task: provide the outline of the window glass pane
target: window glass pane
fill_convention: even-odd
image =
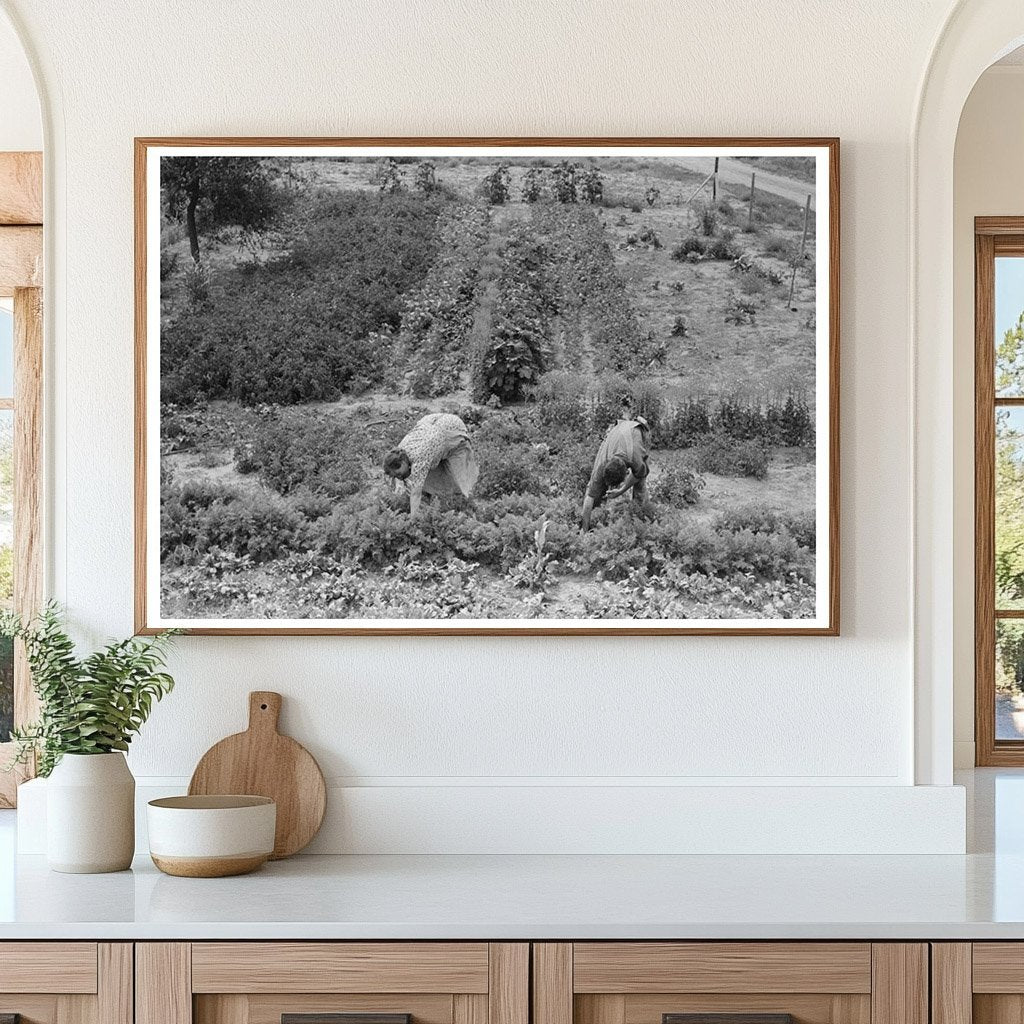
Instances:
[[[4,305],[0,305],[0,397],[13,397],[13,312]]]
[[[995,442],[995,605],[996,609],[1024,609],[1024,408],[1010,407],[996,409]]]
[[[1000,397],[1024,397],[1024,257],[996,257],[995,262],[995,339],[996,353],[995,360],[996,394]]]
[[[0,410],[0,606],[9,607],[13,598],[13,414],[10,410]],[[13,647],[10,641],[0,640],[0,742],[7,742],[13,722]]]
[[[1014,620],[996,620],[996,704],[995,711],[997,740],[1024,740],[1024,621]]]

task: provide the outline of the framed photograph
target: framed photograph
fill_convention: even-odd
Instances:
[[[199,633],[492,634],[838,634],[839,625],[838,477],[839,144],[837,139],[526,138],[178,139],[136,139],[136,614],[139,633],[177,626]]]

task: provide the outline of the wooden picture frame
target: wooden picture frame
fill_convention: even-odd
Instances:
[[[135,611],[137,633],[151,634],[173,624],[196,634],[309,635],[761,635],[836,636],[839,632],[840,595],[839,504],[839,273],[840,261],[839,140],[835,138],[610,138],[502,137],[200,138],[136,138],[135,144],[135,314],[136,364],[135,453]],[[520,158],[607,156],[610,160],[643,151],[660,160],[680,150],[692,150],[714,161],[714,171],[701,183],[717,196],[719,159],[737,155],[760,158],[780,153],[814,156],[817,176],[808,190],[807,210],[815,210],[816,261],[808,279],[818,283],[813,314],[807,318],[815,337],[815,519],[818,553],[815,564],[813,614],[791,620],[715,619],[535,619],[490,621],[478,619],[259,619],[184,618],[161,614],[157,539],[159,498],[155,497],[154,452],[160,453],[154,390],[159,384],[160,282],[155,270],[154,240],[160,241],[161,198],[158,186],[151,187],[159,171],[161,157],[229,155],[329,155],[385,158],[428,153],[444,158],[458,151],[495,159],[507,151]],[[804,241],[809,236],[804,212]],[[803,255],[793,257],[794,269]]]

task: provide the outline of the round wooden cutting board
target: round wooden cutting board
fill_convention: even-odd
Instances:
[[[312,755],[296,741],[277,732],[282,700],[280,693],[250,692],[248,730],[227,737],[216,744],[202,757],[193,774],[188,791],[189,795],[237,794],[265,796],[274,799],[277,805],[275,845],[271,859],[279,859],[293,855],[309,844],[321,826],[326,808],[326,789],[322,772]]]

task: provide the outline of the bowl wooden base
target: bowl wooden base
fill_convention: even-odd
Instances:
[[[172,857],[152,855],[153,862],[160,871],[173,876],[200,878],[226,877],[245,874],[256,870],[266,862],[269,855],[265,853],[236,857],[216,857],[204,858]]]

